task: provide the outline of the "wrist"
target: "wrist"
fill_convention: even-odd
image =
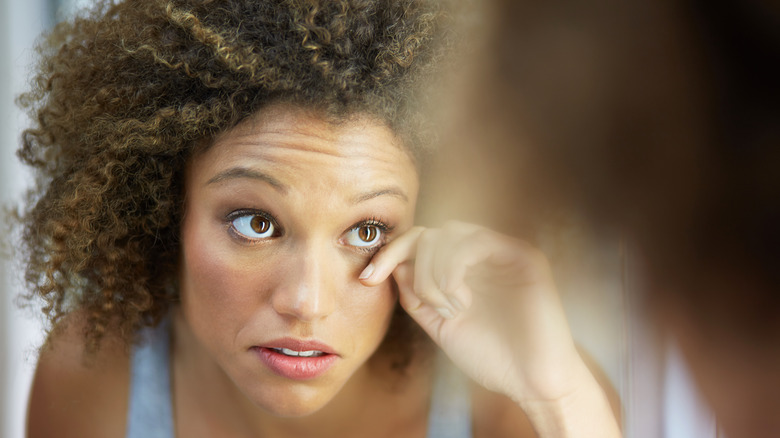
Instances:
[[[525,363],[519,373],[514,379],[509,381],[515,384],[504,384],[505,394],[519,405],[523,405],[530,402],[554,402],[567,399],[569,395],[589,386],[594,380],[592,373],[572,343],[571,349],[564,350],[555,355],[555,359],[548,359],[540,363]]]
[[[605,392],[583,363],[584,371],[578,371],[568,390],[561,392],[557,397],[539,398],[527,397],[516,402],[526,413],[539,437],[591,438],[610,438],[622,436],[617,420]]]

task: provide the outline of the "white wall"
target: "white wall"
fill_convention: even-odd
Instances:
[[[50,24],[48,4],[45,0],[0,0],[0,101],[0,202],[5,203],[20,199],[22,193],[29,180],[28,176],[19,164],[14,154],[18,145],[22,126],[26,125],[25,118],[14,104],[14,98],[26,87],[33,43],[44,28]],[[0,436],[11,438],[22,438],[28,388],[35,362],[37,348],[41,341],[40,325],[30,312],[23,312],[14,302],[20,290],[19,280],[21,276],[18,268],[4,259],[0,266]]]

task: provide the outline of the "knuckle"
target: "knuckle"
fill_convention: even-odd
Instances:
[[[424,245],[427,245],[435,242],[438,236],[438,230],[428,228],[421,231],[419,239],[420,243]]]
[[[425,301],[429,301],[432,298],[433,294],[430,288],[424,287],[415,287],[414,290],[415,290],[415,294],[421,299]]]
[[[548,259],[546,255],[542,250],[535,246],[531,245],[527,245],[526,251],[529,259],[531,259],[534,263],[539,264],[548,264]]]
[[[420,295],[417,296],[424,302],[434,307],[440,307],[447,306],[448,303],[441,294],[437,293],[430,293],[424,296]]]
[[[427,227],[421,226],[413,226],[409,231],[410,233],[414,233],[419,234],[423,232],[427,229]]]
[[[480,228],[475,230],[471,234],[471,239],[482,242],[488,241],[494,238],[494,232],[488,229],[484,228]]]

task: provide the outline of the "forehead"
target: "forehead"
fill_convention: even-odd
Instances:
[[[210,147],[193,157],[188,170],[191,183],[203,183],[226,173],[230,175],[247,174],[254,169],[261,169],[264,175],[270,173],[280,184],[303,185],[321,182],[344,184],[373,181],[390,180],[416,184],[416,168],[413,160],[400,141],[387,126],[371,117],[357,115],[339,123],[331,123],[313,112],[287,105],[277,105],[265,109],[214,139]]]

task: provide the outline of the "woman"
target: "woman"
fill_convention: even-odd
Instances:
[[[262,2],[226,1],[130,1],[98,8],[92,15],[58,27],[44,48],[36,89],[23,98],[38,124],[25,135],[21,158],[38,171],[40,183],[24,219],[28,279],[33,295],[44,299],[53,330],[41,355],[32,391],[28,423],[30,436],[472,436],[619,436],[619,431],[605,393],[575,349],[543,255],[523,243],[472,225],[453,223],[440,230],[413,227],[423,138],[415,99],[446,50],[447,15],[433,2]],[[475,385],[471,385],[436,356],[431,343],[415,336],[417,323]]]

